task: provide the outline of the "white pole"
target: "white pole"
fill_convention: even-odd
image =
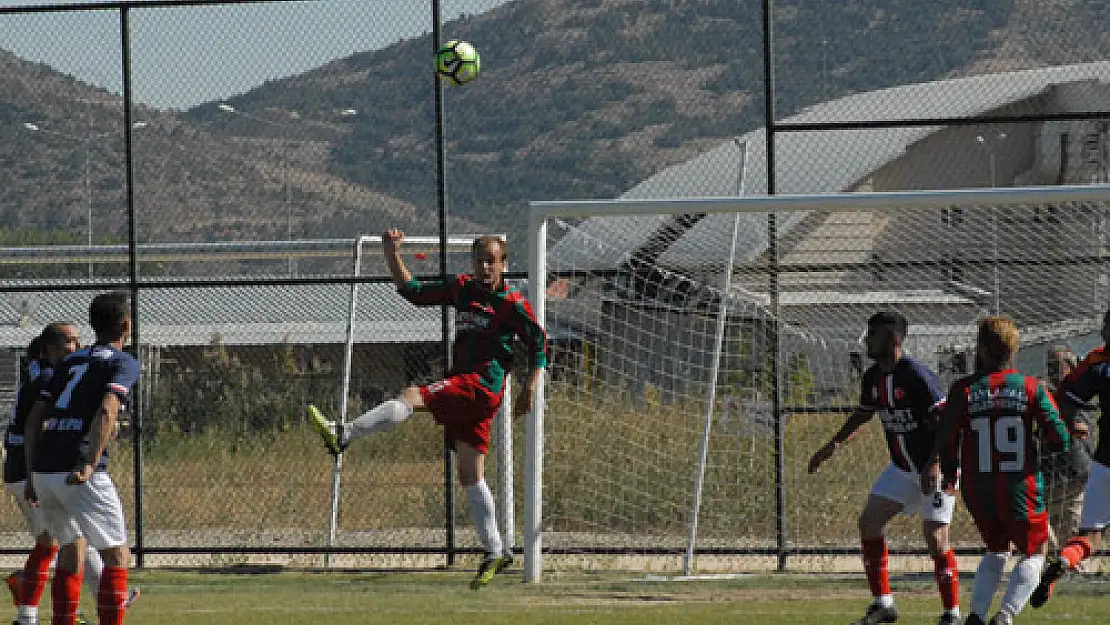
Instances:
[[[354,327],[358,295],[359,285],[357,281],[351,283],[347,324],[342,383],[340,398],[340,407],[337,418],[339,424],[345,424],[348,407],[351,382],[354,338]],[[327,540],[324,561],[324,567],[329,569],[331,557],[330,548],[336,543],[342,463],[342,454],[337,454],[334,458],[332,479],[330,509]],[[362,236],[355,239],[353,254],[353,277],[357,279],[360,275],[363,243],[372,238]]]
[[[501,525],[500,531],[503,543],[503,552],[512,554],[514,545],[515,520],[514,515],[514,486],[512,436],[512,395],[511,378],[506,377],[503,400],[497,415],[496,424],[496,441],[498,453],[498,500]]]
[[[698,523],[715,405],[716,391],[726,326],[728,308],[727,303],[731,288],[731,279],[735,258],[740,220],[740,213],[735,216],[728,260],[723,278],[716,330],[715,343],[709,378],[707,404],[702,438],[699,445],[693,500],[690,513],[689,531],[684,562],[684,575],[690,576],[693,572]],[[744,192],[744,180],[746,169],[746,144],[737,139],[738,153],[737,195],[742,196]]]
[[[536,384],[532,411],[526,422],[525,477],[525,518],[523,531],[524,579],[525,583],[538,583],[541,577],[542,565],[542,483],[544,395],[544,376],[540,375]],[[529,218],[529,298],[534,308],[535,317],[541,326],[545,326],[546,246],[547,227],[546,218],[533,209]]]

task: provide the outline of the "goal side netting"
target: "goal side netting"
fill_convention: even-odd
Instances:
[[[534,582],[545,572],[609,566],[675,574],[824,565],[822,558],[840,556],[858,570],[858,513],[876,476],[890,462],[879,424],[871,423],[814,476],[807,473],[808,459],[840,426],[858,401],[861,374],[870,364],[861,340],[867,317],[880,310],[900,311],[911,322],[906,351],[938,372],[946,385],[971,365],[975,323],[987,313],[1011,315],[1022,331],[1018,368],[1043,375],[1046,349],[1063,344],[1081,354],[1095,346],[1107,300],[1110,185],[968,190],[653,200],[534,202],[531,207],[529,289],[538,317],[549,334],[550,368],[525,427],[524,520],[525,579]],[[922,550],[919,520],[898,518],[886,532],[892,552]],[[978,537],[961,506],[951,532],[956,546],[977,547]]]

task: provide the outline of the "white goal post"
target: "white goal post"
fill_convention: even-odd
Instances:
[[[813,452],[806,438],[783,460],[783,442],[789,417],[792,436],[826,436],[838,426],[858,393],[859,338],[867,315],[882,308],[907,311],[916,348],[941,373],[956,373],[955,355],[966,356],[970,327],[985,313],[1012,315],[1022,330],[1023,350],[1054,342],[1086,340],[1107,302],[1110,272],[1110,184],[1011,188],[635,200],[533,201],[529,217],[529,296],[539,321],[560,344],[549,372],[538,388],[525,431],[523,552],[525,582],[539,582],[552,552],[544,536],[573,536],[572,552],[659,554],[680,559],[683,574],[692,574],[702,538],[696,528],[705,488],[714,488],[719,501],[775,484],[778,502],[761,493],[744,503],[778,517],[776,526],[737,507],[720,507],[708,553],[740,551],[773,556],[788,542],[796,553],[819,552],[827,545],[820,535],[793,540],[781,506],[784,493],[829,523],[829,533],[839,532],[842,513],[823,509],[840,496],[809,485],[797,459]],[[584,501],[557,501],[558,518],[545,516],[546,491],[571,479],[582,480],[565,489]],[[595,456],[614,456],[612,465],[561,467],[559,475],[545,482],[545,462],[581,463]],[[550,417],[578,423],[572,441],[552,440]],[[708,460],[697,444],[714,445],[725,435],[729,456]],[[764,533],[732,542],[726,533],[765,524]],[[875,461],[874,444],[867,454],[841,460],[855,469]],[[637,440],[602,447],[632,431]],[[729,236],[739,237],[741,249],[729,251]],[[671,445],[692,453],[670,458]],[[738,233],[728,226],[745,217]],[[711,217],[737,215],[737,221]]]

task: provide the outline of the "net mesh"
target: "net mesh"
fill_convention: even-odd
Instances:
[[[690,533],[700,444],[708,421],[709,437],[696,540],[701,568],[748,566],[777,551],[780,527],[792,562],[834,567],[824,556],[850,553],[850,569],[858,568],[856,519],[873,481],[889,460],[880,426],[873,421],[816,474],[807,474],[808,458],[839,428],[858,401],[861,374],[870,364],[861,340],[868,317],[881,309],[902,312],[910,322],[906,351],[939,373],[945,386],[970,367],[977,319],[996,311],[1013,317],[1022,332],[1017,368],[1043,376],[1047,350],[1065,344],[1081,355],[1096,344],[1107,291],[1106,233],[1109,202],[1091,201],[953,204],[846,211],[817,210],[722,214],[686,213],[678,200],[668,214],[549,220],[545,324],[554,345],[544,430],[544,546],[555,569],[599,553],[622,554],[637,568],[678,570]],[[899,516],[886,531],[891,550],[922,550],[920,520]],[[961,506],[951,532],[956,546],[977,547],[979,538]],[[782,475],[776,469],[776,420],[773,409],[776,368],[781,380]],[[1076,476],[1063,475],[1049,487],[1064,490]],[[779,486],[786,492],[781,512],[776,493]],[[731,285],[724,291],[725,277],[731,265]],[[771,262],[772,227],[777,263]],[[718,319],[724,314],[723,334],[718,338]]]

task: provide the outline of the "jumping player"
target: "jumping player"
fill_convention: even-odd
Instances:
[[[1013,569],[998,612],[990,621],[990,625],[1010,625],[1030,598],[1044,562],[1044,554],[1049,532],[1043,481],[1038,454],[1038,438],[1052,451],[1066,452],[1069,441],[1067,430],[1044,383],[1011,368],[1018,345],[1018,330],[1008,317],[994,316],[983,319],[979,324],[976,353],[977,372],[956,381],[950,389],[937,452],[942,468],[944,489],[954,488],[959,474],[964,501],[987,548],[975,574],[970,610],[965,625],[983,625],[1013,545],[1022,557]]]
[[[332,454],[340,454],[357,438],[390,428],[408,419],[414,411],[430,412],[437,423],[442,424],[458,458],[458,479],[466,491],[468,510],[486,554],[470,587],[478,590],[512,562],[512,555],[505,550],[496,524],[494,498],[483,476],[492,419],[500,406],[512,360],[514,336],[524,341],[530,369],[514,407],[515,416],[531,411],[533,390],[547,363],[546,335],[533,316],[531,305],[519,290],[509,287],[502,277],[507,268],[506,242],[495,236],[482,236],[472,244],[473,275],[459,275],[448,281],[416,282],[399,255],[404,236],[400,230],[390,230],[383,234],[383,249],[396,287],[405,299],[418,306],[451,304],[457,312],[452,368],[446,379],[423,386],[409,386],[396,398],[383,403],[342,427],[325,419],[313,405],[308,407],[309,417]]]
[[[1092,459],[1092,465],[1084,491],[1079,533],[1070,539],[1060,553],[1045,569],[1029,603],[1035,608],[1040,608],[1050,597],[1056,581],[1068,571],[1076,568],[1099,548],[1103,532],[1110,523],[1110,437],[1100,435]],[[1070,374],[1061,382],[1056,395],[1064,421],[1068,423],[1075,437],[1082,440],[1090,435],[1089,426],[1075,417],[1083,405],[1094,397],[1098,396],[1101,414],[1098,425],[1100,432],[1109,432],[1107,417],[1110,412],[1110,354],[1105,343],[1110,343],[1110,310],[1104,315],[1101,333],[1104,345],[1090,352]]]
[[[812,474],[878,412],[883,425],[891,462],[875,481],[859,519],[864,567],[873,599],[864,616],[852,625],[868,625],[897,622],[899,615],[889,584],[887,547],[883,531],[887,523],[899,513],[921,513],[923,520],[923,535],[934,563],[935,577],[943,607],[939,625],[959,624],[957,559],[948,542],[948,531],[956,498],[935,488],[923,492],[923,478],[927,476],[936,484],[940,466],[930,461],[935,444],[937,411],[943,405],[944,397],[938,377],[922,363],[902,353],[908,325],[902,314],[880,311],[869,318],[867,326],[866,342],[868,357],[876,361],[862,377],[859,405],[830,441],[814,453],[808,466]]]
[[[86,543],[98,550],[105,565],[96,598],[99,625],[122,625],[124,619],[129,560],[124,512],[115,486],[107,472],[109,443],[114,434],[118,413],[139,377],[139,363],[122,349],[132,329],[129,299],[125,293],[111,292],[96,296],[89,307],[89,321],[97,336],[94,345],[77,350],[64,359],[28,417],[25,434],[25,450],[28,473],[25,494],[27,501],[40,504],[47,530],[61,545],[52,585],[53,625],[75,625],[83,571],[82,558]]]

